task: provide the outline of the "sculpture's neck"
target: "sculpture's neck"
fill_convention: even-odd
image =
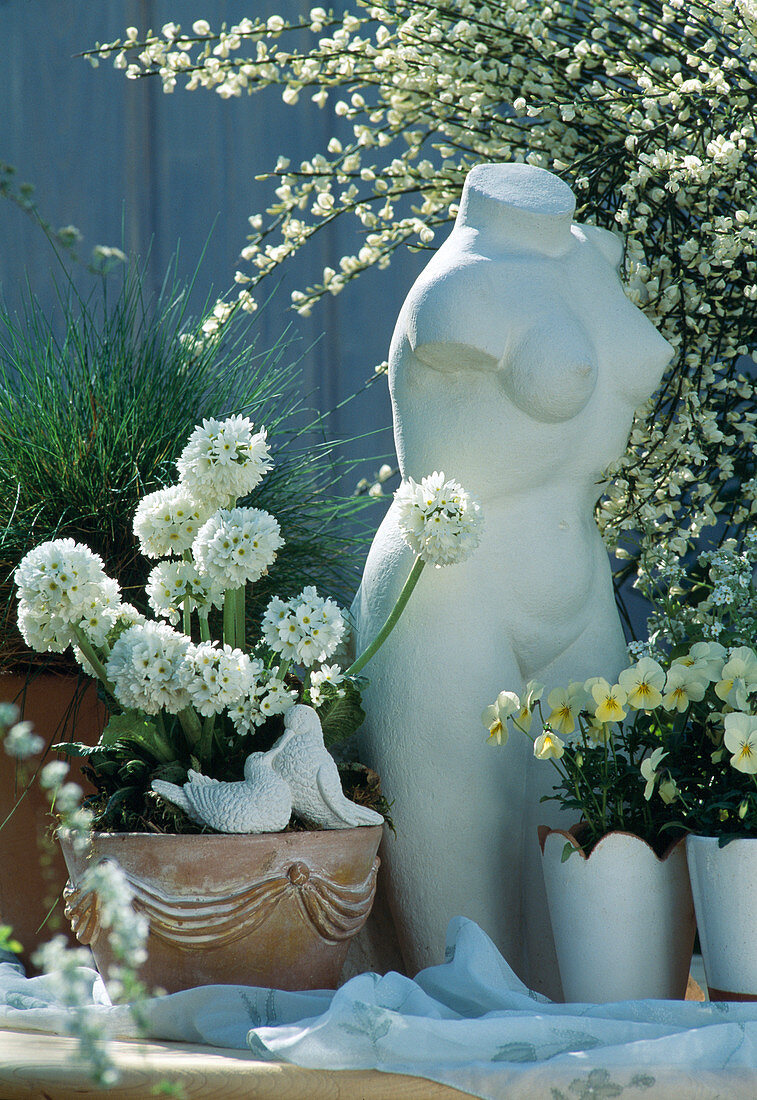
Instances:
[[[484,252],[520,251],[533,252],[549,256],[559,256],[567,252],[571,244],[572,210],[554,209],[546,201],[542,208],[527,208],[512,204],[475,186],[465,186],[455,225],[456,231],[475,233]]]

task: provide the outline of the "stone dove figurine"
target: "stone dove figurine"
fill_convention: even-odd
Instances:
[[[241,833],[245,834],[281,831],[288,825],[292,810],[292,796],[286,782],[272,768],[269,759],[272,750],[267,753],[256,752],[249,755],[245,762],[244,781],[226,782],[216,780],[189,769],[187,782],[181,786],[161,780],[154,780],[151,786],[160,796],[183,810],[193,820],[200,824],[205,824],[222,833]]]
[[[336,763],[325,747],[320,721],[314,709],[308,705],[296,704],[287,712],[284,719],[285,731],[266,755],[274,771],[289,785],[294,812],[306,822],[324,828],[345,828],[358,826],[383,824],[383,818],[379,813],[350,801],[343,793]]]

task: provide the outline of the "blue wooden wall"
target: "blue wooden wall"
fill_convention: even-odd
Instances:
[[[41,0],[0,0],[0,31],[5,71],[0,86],[0,160],[16,165],[19,178],[35,184],[39,208],[55,227],[74,223],[84,235],[83,252],[98,244],[123,245],[127,252],[148,258],[148,281],[157,289],[175,249],[180,248],[180,270],[191,274],[210,235],[196,293],[197,309],[211,289],[222,293],[231,285],[248,229],[247,216],[263,210],[273,186],[253,179],[284,154],[296,161],[324,149],[336,123],[333,115],[303,99],[295,108],[284,105],[275,90],[227,101],[204,91],[164,95],[157,80],[128,81],[106,61],[97,70],[75,55],[99,42],[122,37],[127,26],[160,28],[169,18],[186,26],[203,17],[216,26],[259,11],[289,15],[310,10],[309,0]],[[323,410],[334,407],[371,375],[375,363],[385,359],[396,313],[424,259],[407,253],[386,272],[370,272],[337,297],[328,299],[306,320],[286,311],[290,290],[316,279],[325,264],[335,266],[345,250],[345,229],[319,235],[317,243],[288,275],[259,321],[263,343],[272,341],[284,325],[293,321],[306,347],[319,340],[306,357],[304,386]],[[17,307],[26,278],[46,309],[54,309],[50,249],[40,231],[10,203],[0,200],[0,288],[8,305]],[[391,452],[391,413],[384,379],[334,417],[332,432],[341,437],[386,429],[352,447],[353,453],[367,458],[362,472],[369,476],[378,464],[371,458]]]

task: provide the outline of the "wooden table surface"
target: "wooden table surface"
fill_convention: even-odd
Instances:
[[[118,1084],[105,1089],[94,1085],[75,1060],[77,1042],[70,1038],[30,1032],[0,1031],[0,1100],[73,1100],[80,1097],[122,1100],[145,1100],[161,1094],[155,1087],[162,1081],[182,1086],[184,1092],[162,1094],[191,1100],[360,1100],[457,1100],[470,1094],[425,1079],[371,1070],[312,1070],[284,1064],[260,1062],[247,1052],[189,1044],[137,1041],[117,1041],[112,1044],[114,1060],[122,1075]]]

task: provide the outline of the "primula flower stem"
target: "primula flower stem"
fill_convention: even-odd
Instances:
[[[401,615],[417,583],[425,564],[422,558],[418,557],[415,562],[392,611],[374,640],[344,674],[348,677],[357,675],[379,649],[393,629]]]
[[[155,718],[155,732],[150,742],[149,747],[161,760],[161,762],[167,763],[176,759],[176,752],[169,739],[166,733],[165,724],[162,713],[159,711]]]
[[[236,647],[247,653],[246,643],[246,623],[245,619],[246,613],[245,608],[246,586],[243,585],[235,591],[235,619]]]
[[[196,746],[198,759],[204,766],[208,765],[212,751],[213,737],[215,726],[215,715],[211,715],[205,719],[202,725],[202,733],[198,745]]]
[[[177,713],[178,718],[190,747],[195,748],[200,740],[202,733],[202,727],[199,719],[193,708],[190,706]]]
[[[190,600],[188,595],[185,595],[183,603],[183,632],[187,637],[191,638],[191,627],[190,604]]]
[[[81,628],[75,624],[71,624],[72,632],[75,636],[80,649],[88,661],[108,692],[115,697],[115,689],[112,683],[109,681],[105,667],[100,659],[95,652],[93,647]]]
[[[235,647],[236,643],[236,593],[232,590],[226,590],[224,595],[223,616],[223,638],[224,644]]]
[[[210,631],[208,619],[208,614],[198,613],[200,636],[201,642],[205,642],[210,641]]]

